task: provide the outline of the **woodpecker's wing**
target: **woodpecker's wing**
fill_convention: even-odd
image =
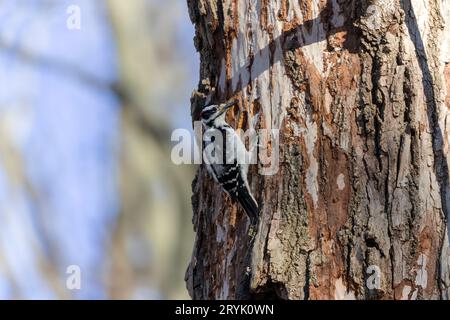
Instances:
[[[258,221],[259,213],[258,204],[252,195],[247,182],[244,177],[241,167],[236,163],[232,164],[228,164],[223,166],[212,165],[212,170],[216,171],[216,176],[219,182],[227,193],[231,196],[232,200],[236,202],[239,202],[251,220],[253,224]]]
[[[205,131],[205,135],[211,134],[217,136],[212,142],[209,138],[203,143],[204,149],[204,155],[207,162],[206,166],[208,170],[213,177],[231,197],[234,202],[239,202],[251,220],[252,224],[257,223],[259,214],[258,205],[251,193],[247,180],[247,176],[246,151],[245,147],[236,132],[229,126],[225,124],[219,127],[214,127]]]

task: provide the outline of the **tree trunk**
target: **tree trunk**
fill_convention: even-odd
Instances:
[[[450,126],[447,116],[450,105],[450,33],[448,1],[430,0],[188,0],[191,18],[196,27],[195,43],[201,58],[200,84],[192,99],[193,120],[209,96],[221,102],[234,97],[240,100],[240,110],[229,118],[231,126],[244,129],[250,127],[279,130],[279,158],[279,170],[273,175],[257,174],[262,165],[254,165],[249,176],[251,188],[261,208],[261,221],[253,245],[247,238],[247,219],[241,208],[233,203],[201,166],[193,185],[193,222],[197,236],[191,262],[186,274],[188,290],[193,299],[277,298],[288,299],[448,299],[450,292],[450,252],[447,231],[447,218],[450,197],[448,175],[448,137]],[[248,246],[253,246],[250,261],[246,261]]]

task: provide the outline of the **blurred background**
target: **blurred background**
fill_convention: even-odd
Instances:
[[[184,278],[193,244],[190,197],[194,166],[176,166],[170,161],[171,133],[174,128],[191,129],[189,98],[198,81],[198,58],[193,45],[194,32],[185,0],[0,0],[0,299],[170,299],[188,298]],[[81,288],[70,290],[66,285],[71,266],[79,267]]]

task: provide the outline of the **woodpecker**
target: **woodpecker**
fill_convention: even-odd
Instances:
[[[232,107],[237,104],[237,100],[226,103],[217,105],[213,104],[206,105],[202,110],[200,115],[202,124],[204,131],[203,142],[202,140],[206,168],[215,181],[218,182],[234,202],[238,202],[243,208],[250,219],[252,225],[258,224],[259,214],[258,205],[250,190],[247,178],[249,154],[239,136],[236,132],[225,120],[226,112]]]

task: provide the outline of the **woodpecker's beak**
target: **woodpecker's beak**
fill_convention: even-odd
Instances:
[[[222,104],[219,107],[219,116],[226,112],[229,109],[234,106],[238,103],[238,100],[232,100],[232,101]]]

